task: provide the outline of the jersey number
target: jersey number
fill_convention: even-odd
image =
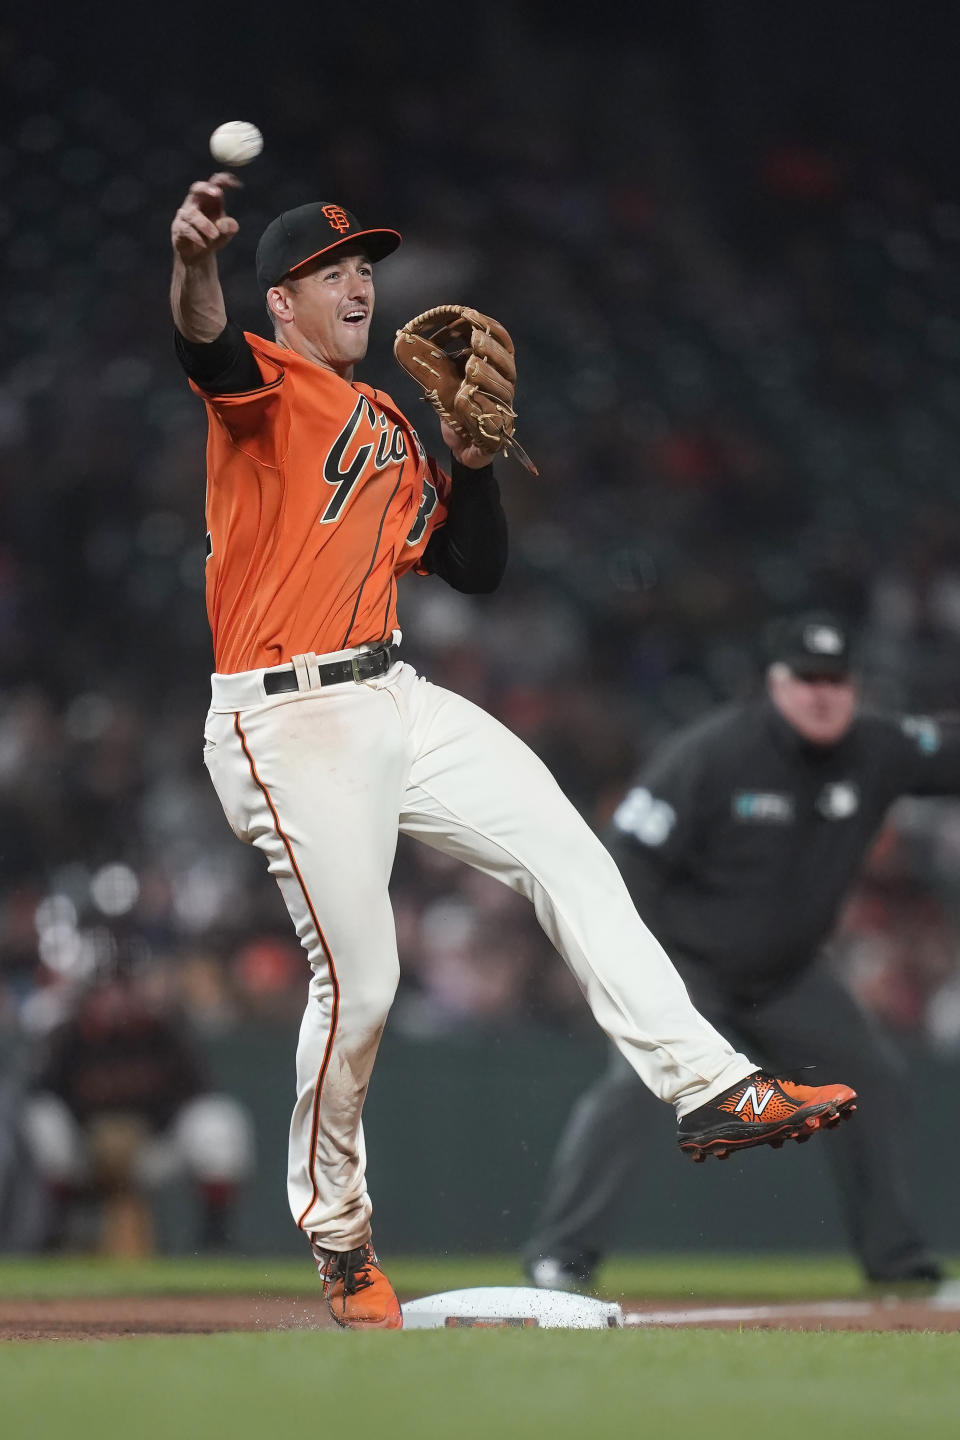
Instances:
[[[417,516],[406,540],[407,545],[416,545],[422,537],[428,520],[438,503],[438,497],[436,489],[432,483],[425,478],[423,495]]]

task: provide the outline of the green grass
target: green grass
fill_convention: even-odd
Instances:
[[[74,1440],[194,1440],[259,1440],[281,1434],[410,1437],[419,1440],[532,1440],[596,1440],[633,1435],[741,1440],[753,1433],[771,1440],[824,1440],[956,1436],[960,1389],[956,1336],[697,1332],[587,1332],[462,1331],[375,1335],[304,1332],[145,1339],[114,1343],[65,1343],[0,1347],[0,1382],[4,1434],[22,1440],[67,1436]]]
[[[242,1258],[211,1261],[171,1258],[124,1262],[87,1258],[0,1259],[0,1297],[20,1297],[197,1293],[301,1295],[315,1285],[313,1266],[306,1253],[302,1260]],[[858,1294],[861,1289],[857,1268],[845,1256],[709,1255],[615,1255],[599,1276],[599,1289],[606,1298],[630,1297],[717,1299],[814,1299]],[[468,1286],[525,1283],[519,1262],[513,1256],[455,1257],[386,1257],[384,1263],[397,1290],[406,1297]]]
[[[960,1434],[960,1366],[957,1335],[682,1331],[561,1332],[505,1331],[410,1332],[392,1335],[293,1330],[269,1333],[150,1337],[105,1341],[0,1344],[0,1433],[11,1440],[195,1440],[271,1440],[274,1435],[344,1435],[353,1440],[604,1440],[637,1434],[670,1440],[742,1440],[754,1433],[766,1440],[924,1440]],[[215,1262],[166,1259],[124,1263],[75,1258],[0,1260],[0,1298],[208,1293],[307,1295],[316,1285],[309,1261],[242,1259]],[[605,1268],[603,1292],[663,1299],[821,1298],[859,1293],[858,1273],[845,1257],[672,1256],[617,1256]],[[390,1258],[389,1271],[402,1295],[478,1284],[523,1283],[517,1261],[510,1257]]]

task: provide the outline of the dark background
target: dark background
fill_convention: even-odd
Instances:
[[[498,595],[474,602],[415,578],[400,591],[405,654],[434,679],[473,697],[525,737],[591,821],[603,822],[635,763],[676,726],[759,683],[762,627],[783,610],[829,604],[858,628],[867,698],[903,708],[955,709],[960,681],[960,189],[956,167],[960,17],[954,7],[721,4],[288,7],[71,7],[40,2],[0,26],[0,1011],[6,1054],[29,1052],[71,1006],[77,989],[121,960],[200,1037],[221,1041],[251,1025],[292,1038],[304,994],[304,966],[272,883],[226,828],[200,762],[211,655],[203,601],[203,418],[174,361],[167,304],[170,220],[190,181],[211,170],[206,137],[224,119],[253,119],[267,140],[234,205],[242,233],[222,258],[230,311],[249,328],[263,329],[251,262],[259,231],[280,208],[322,197],[405,234],[404,248],[378,271],[378,321],[364,377],[417,406],[389,351],[394,328],[419,310],[446,300],[468,302],[506,322],[518,344],[520,437],[542,469],[537,481],[506,460],[499,468],[513,536],[509,575]],[[401,844],[393,887],[405,977],[392,1023],[400,1044],[521,1024],[592,1050],[593,1030],[579,994],[515,896],[435,855]],[[836,958],[861,996],[908,1047],[960,1052],[955,923],[960,812],[948,802],[897,809],[839,933]]]

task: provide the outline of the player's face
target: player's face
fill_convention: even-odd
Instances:
[[[837,744],[848,731],[854,718],[858,699],[856,684],[849,676],[841,677],[816,676],[804,677],[796,675],[784,664],[772,666],[768,676],[768,690],[776,707],[792,727],[805,739],[813,744],[827,746]]]
[[[294,286],[282,285],[275,288],[282,301],[282,310],[273,309],[280,322],[280,339],[291,348],[348,379],[352,377],[353,368],[366,354],[374,305],[374,290],[372,264],[363,252],[353,252],[319,262],[311,269],[297,276]]]

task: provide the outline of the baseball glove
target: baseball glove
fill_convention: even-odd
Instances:
[[[514,437],[516,414],[512,406],[516,379],[513,344],[509,333],[497,321],[469,307],[449,304],[435,307],[410,320],[396,334],[394,353],[399,364],[425,391],[424,397],[451,428],[491,457],[500,451],[513,451],[528,470],[537,475],[538,470]]]

